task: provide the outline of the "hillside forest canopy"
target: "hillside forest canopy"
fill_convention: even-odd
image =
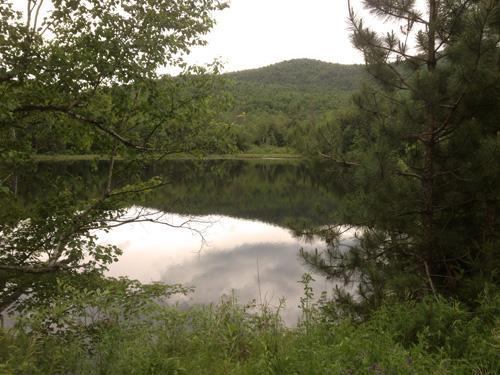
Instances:
[[[0,0],[0,313],[14,322],[0,329],[0,374],[177,374],[181,373],[302,374],[494,374],[500,372],[500,217],[500,5],[498,0],[365,0],[360,3],[345,2],[352,45],[363,54],[365,65],[342,65],[307,59],[290,60],[260,68],[222,74],[219,61],[205,66],[189,65],[187,57],[194,47],[206,44],[205,37],[215,24],[215,15],[231,4],[217,0]],[[190,287],[108,277],[108,267],[119,260],[123,249],[100,242],[98,233],[135,222],[173,225],[164,219],[164,212],[201,215],[214,213],[255,219],[288,228],[298,239],[323,241],[316,250],[296,249],[309,270],[300,281],[305,293],[299,302],[301,317],[295,326],[287,327],[279,315],[283,306],[237,300],[237,296],[223,297],[218,304],[178,308],[169,301],[172,296],[191,293]],[[205,162],[201,159],[266,158],[280,156],[294,161],[299,167],[224,161]],[[322,294],[311,287],[312,277],[330,279],[332,290]],[[85,173],[65,162],[79,159],[96,160]],[[156,164],[163,159],[188,158],[187,164]],[[149,208],[127,217],[131,206]],[[345,232],[355,232],[354,240],[346,246]],[[166,67],[179,69],[177,76],[164,73]],[[381,23],[393,30],[383,33],[376,31]],[[293,190],[294,203],[285,192]]]

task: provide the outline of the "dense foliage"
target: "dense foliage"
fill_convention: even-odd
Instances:
[[[225,74],[234,83],[228,88],[233,98],[233,107],[223,115],[226,122],[230,122],[237,138],[237,145],[240,151],[269,145],[290,148],[300,152],[305,152],[304,142],[311,130],[330,119],[333,113],[347,105],[350,97],[367,76],[362,66],[333,64],[309,59],[287,61],[261,68]]]
[[[367,0],[362,3],[374,15],[397,22],[396,32],[380,35],[368,28],[353,9],[349,10],[353,44],[363,52],[371,81],[359,85],[364,76],[360,66],[342,66],[307,60],[290,61],[260,69],[230,74],[220,80],[217,63],[208,68],[186,67],[182,55],[203,42],[202,36],[213,26],[212,12],[226,7],[224,1],[188,0],[52,0],[46,12],[42,0],[27,0],[22,11],[16,11],[14,1],[0,0],[0,312],[17,309],[15,327],[0,330],[0,373],[12,374],[317,373],[497,374],[500,370],[499,217],[500,149],[498,119],[500,115],[500,6],[498,0],[427,0],[425,11],[414,0]],[[200,214],[231,201],[245,215],[291,226],[298,235],[321,235],[327,248],[302,253],[303,259],[317,272],[337,282],[332,300],[327,293],[315,300],[310,275],[303,275],[304,297],[299,301],[303,316],[296,327],[284,327],[279,309],[262,303],[239,304],[233,295],[219,304],[182,309],[168,304],[170,295],[191,292],[180,285],[142,284],[133,280],[105,278],[105,267],[119,258],[121,249],[97,243],[97,232],[132,221],[157,219],[149,216],[124,219],[122,215],[132,203],[180,211],[190,198]],[[189,171],[172,168],[177,184],[167,185],[161,168],[144,169],[138,159],[177,152],[224,153],[253,147],[288,146],[319,159],[300,172],[301,181],[292,187],[286,167],[232,163],[191,164]],[[103,153],[109,159],[85,176],[68,166],[52,173],[32,161],[34,153]],[[169,64],[184,68],[179,76],[158,75],[159,68]],[[319,196],[308,195],[314,165],[323,175],[313,182]],[[117,166],[116,157],[135,160],[137,168]],[[283,201],[291,207],[284,216],[274,211]],[[353,228],[357,236],[346,244],[344,233]],[[233,207],[221,207],[217,212],[231,214]],[[228,96],[234,96],[234,107],[228,107]],[[287,201],[293,192],[296,202]]]
[[[340,245],[339,236],[346,229],[341,227],[329,234],[330,244],[324,252],[304,253],[305,260],[329,277],[344,280],[349,289],[338,290],[338,301],[347,305],[356,305],[355,315],[364,316],[394,296],[420,298],[428,294],[453,296],[473,306],[473,298],[489,285],[499,286],[500,202],[500,144],[498,119],[500,115],[500,74],[498,62],[500,57],[500,6],[497,1],[427,1],[427,11],[423,12],[414,1],[379,0],[365,2],[366,8],[375,15],[401,23],[401,29],[381,36],[367,27],[353,9],[350,14],[354,45],[364,53],[368,69],[376,83],[364,87],[354,98],[354,105],[326,126],[315,142],[326,161],[350,170],[345,173],[354,189],[343,197],[346,209],[339,216],[339,223],[348,223],[357,227],[359,243],[348,251]]]
[[[235,151],[271,150],[307,152],[307,148],[300,140],[306,138],[311,130],[333,119],[337,111],[347,106],[351,96],[367,76],[362,66],[334,64],[304,59],[288,61],[257,69],[225,74],[221,77],[216,75],[218,66],[208,70],[187,70],[175,77],[164,76],[160,79],[151,79],[144,88],[135,88],[131,85],[114,87],[115,93],[109,92],[105,95],[113,97],[121,90],[122,109],[128,106],[136,115],[127,115],[127,125],[121,125],[120,133],[128,134],[126,141],[135,146],[174,152],[201,150],[210,153],[227,153]],[[69,133],[66,124],[68,120],[63,108],[38,108],[29,109],[37,119],[15,129],[17,144],[22,144],[27,151],[39,154],[106,154],[108,144],[103,142],[100,133],[88,128],[88,123],[83,126],[77,122],[74,130]],[[109,101],[107,108],[92,108],[93,117],[79,120],[96,120],[97,109],[103,114],[98,120],[103,121],[109,110],[118,104]],[[51,110],[58,112],[59,121],[41,121],[39,112]],[[135,97],[136,90],[145,91],[147,95]],[[94,97],[100,107],[105,97]],[[132,98],[127,99],[123,96],[132,90]],[[160,121],[164,122],[160,129],[154,128]],[[119,153],[127,152],[127,148],[118,148]],[[212,126],[206,127],[207,122],[211,122]],[[9,139],[14,133],[11,129]]]
[[[496,374],[500,369],[498,354],[500,347],[500,302],[497,296],[486,294],[478,297],[479,308],[473,313],[461,303],[429,299],[418,302],[403,302],[382,307],[365,323],[357,324],[349,320],[333,321],[326,318],[323,310],[328,307],[324,302],[314,303],[308,284],[310,278],[307,274],[303,280],[305,294],[301,301],[302,319],[294,329],[284,327],[279,317],[279,307],[252,304],[242,305],[232,296],[225,296],[218,305],[195,307],[185,311],[152,303],[150,296],[189,292],[177,286],[167,288],[157,285],[145,286],[123,280],[110,281],[109,289],[81,290],[59,283],[60,296],[45,307],[34,310],[31,316],[22,319],[16,331],[0,333],[0,371],[7,374],[178,374],[378,374]]]
[[[204,44],[203,35],[213,27],[213,12],[225,8],[226,3],[217,1],[195,1],[133,0],[115,1],[27,0],[19,11],[11,0],[0,0],[0,191],[0,308],[2,312],[14,303],[34,301],[40,304],[52,290],[57,277],[81,279],[80,286],[101,274],[105,266],[116,259],[120,249],[96,244],[95,229],[108,229],[112,221],[121,215],[132,197],[138,198],[151,188],[162,184],[158,179],[136,180],[118,186],[113,177],[115,156],[119,154],[131,157],[153,151],[164,154],[181,151],[213,151],[228,146],[225,127],[217,122],[216,115],[224,106],[225,94],[219,87],[221,83],[216,74],[218,65],[207,68],[187,67],[182,58],[194,46]],[[50,186],[44,194],[27,205],[20,204],[18,197],[20,168],[30,162],[31,156],[40,151],[64,151],[69,147],[76,151],[99,151],[109,157],[107,177],[96,194],[90,197],[73,188],[77,175],[68,181],[58,177],[48,182]],[[166,65],[183,67],[183,72],[175,79],[157,72]]]

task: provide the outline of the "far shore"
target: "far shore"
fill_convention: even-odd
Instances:
[[[178,153],[180,154],[158,155],[150,154],[140,158],[153,161],[158,160],[298,160],[303,159],[303,155],[292,153],[246,153],[224,154],[202,155]],[[55,154],[37,154],[31,156],[34,161],[47,162],[81,161],[101,161],[110,159],[110,155],[88,154],[77,155]],[[114,160],[123,160],[127,157],[121,156],[116,156]]]

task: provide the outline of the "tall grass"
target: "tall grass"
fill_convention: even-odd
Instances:
[[[276,308],[264,303],[241,304],[234,295],[223,297],[218,304],[192,307],[186,310],[149,302],[139,289],[128,293],[129,302],[125,302],[120,292],[66,290],[61,297],[42,308],[34,309],[22,318],[15,329],[0,331],[0,374],[254,374],[500,374],[500,297],[496,294],[486,294],[478,300],[478,308],[472,311],[455,302],[442,299],[428,299],[418,302],[389,303],[365,322],[337,321],[331,319],[321,302],[315,302],[307,279],[303,279],[305,294],[301,301],[302,317],[295,327],[286,327],[280,317],[281,302]]]

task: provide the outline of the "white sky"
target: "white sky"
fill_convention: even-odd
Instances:
[[[343,64],[364,64],[362,54],[351,46],[347,20],[348,14],[347,0],[230,0],[230,8],[215,14],[217,24],[206,39],[209,45],[193,49],[188,61],[194,64],[206,64],[217,58],[224,62],[224,71],[233,71],[259,67],[295,58],[308,58]],[[380,32],[386,32],[390,30],[399,30],[399,24],[389,22],[385,24],[382,20],[363,12],[362,0],[350,0],[356,14],[362,17],[370,28]],[[417,7],[425,13],[427,0],[416,0]]]
[[[286,60],[297,58],[309,58],[344,64],[363,63],[362,55],[350,45],[347,19],[348,11],[347,0],[231,0],[229,8],[216,14],[217,25],[207,37],[208,45],[194,49],[188,60],[193,63],[207,63],[218,57],[224,63],[225,71],[232,71],[259,67]],[[354,0],[352,4],[360,10],[359,0]]]
[[[208,64],[218,59],[223,63],[225,72],[261,67],[286,60],[298,58],[308,58],[343,64],[362,64],[364,61],[361,53],[352,47],[347,23],[348,11],[347,0],[229,0],[230,7],[220,12],[215,13],[216,25],[206,37],[208,45],[194,48],[187,61],[192,64]],[[382,21],[364,13],[361,0],[350,0],[356,13],[362,17],[370,27],[379,31],[398,30],[398,26],[391,24],[384,25]],[[24,10],[27,0],[12,0],[18,10]],[[420,9],[425,9],[426,0],[417,0]],[[45,2],[42,14],[46,12],[48,6]],[[165,68],[172,73],[178,69]]]

